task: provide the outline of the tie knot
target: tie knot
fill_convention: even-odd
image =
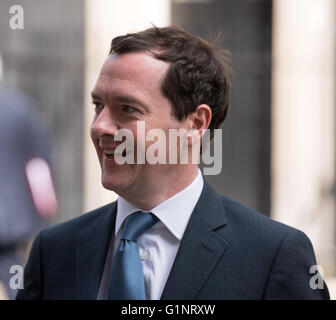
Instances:
[[[147,212],[139,211],[137,211],[129,216],[126,220],[124,229],[122,234],[121,239],[134,241],[135,243],[139,236],[152,227],[158,220],[159,219],[152,214]]]

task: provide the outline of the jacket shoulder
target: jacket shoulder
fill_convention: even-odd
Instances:
[[[236,201],[224,196],[220,196],[223,202],[224,209],[228,220],[228,224],[229,228],[233,229],[242,237],[246,239],[248,244],[251,241],[256,242],[260,242],[269,246],[273,245],[278,246],[289,234],[297,236],[310,242],[305,233],[295,228],[275,220],[263,214],[251,209]]]
[[[114,209],[116,202],[113,202],[83,214],[77,217],[44,229],[41,233],[41,238],[43,235],[43,239],[52,239],[50,240],[59,239],[72,239],[77,238],[79,234],[89,226],[93,225],[98,219],[103,219],[108,217]]]

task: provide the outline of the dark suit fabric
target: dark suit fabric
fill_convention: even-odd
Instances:
[[[162,295],[160,299],[330,299],[326,283],[322,289],[311,289],[310,281],[313,274],[309,273],[311,266],[316,264],[313,248],[310,241],[303,232],[272,220],[243,206],[236,202],[218,194],[205,182],[201,196],[191,216]],[[96,299],[103,270],[109,242],[114,226],[116,214],[116,203],[112,203],[82,216],[41,232],[35,239],[25,271],[24,289],[19,291],[16,299]]]

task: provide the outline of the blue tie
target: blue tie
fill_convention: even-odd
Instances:
[[[144,277],[138,246],[136,242],[137,238],[147,230],[153,226],[158,219],[150,213],[138,211],[129,216],[126,220],[124,230],[122,234],[118,249],[113,260],[110,280],[109,284],[108,299],[111,300],[146,300]]]

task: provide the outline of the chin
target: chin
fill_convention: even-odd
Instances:
[[[113,176],[102,176],[101,182],[104,188],[115,192],[117,193],[125,188],[127,188],[129,184],[124,177]]]
[[[101,182],[102,184],[102,185],[105,189],[117,192],[117,190],[121,188],[122,186],[120,182],[118,184],[117,182],[104,179],[103,178]]]

